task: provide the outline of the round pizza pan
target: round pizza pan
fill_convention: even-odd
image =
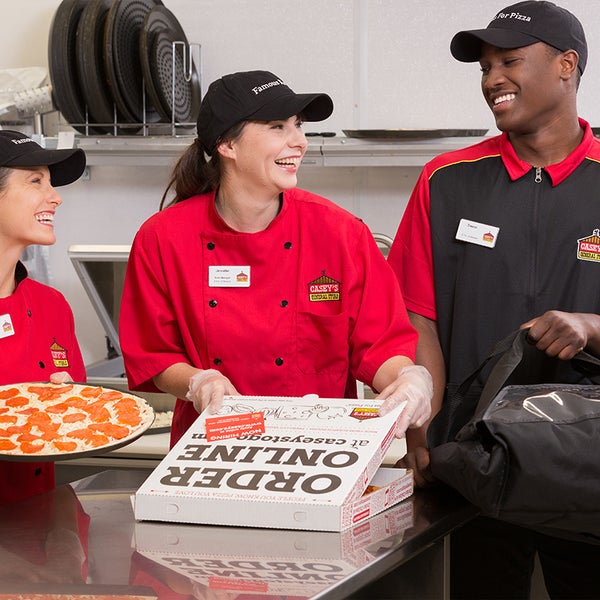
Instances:
[[[89,0],[81,14],[76,32],[76,59],[77,69],[83,100],[87,107],[89,122],[109,124],[120,120],[119,116],[115,114],[115,104],[107,83],[104,62],[104,31],[111,0]],[[94,127],[99,133],[115,133],[115,127]],[[118,128],[116,133],[123,133]]]
[[[107,80],[118,110],[129,123],[154,123],[160,120],[160,116],[146,95],[144,103],[144,89],[139,46],[140,34],[146,16],[156,5],[162,5],[162,0],[113,0],[105,24],[105,64]]]
[[[0,459],[10,461],[33,462],[52,462],[77,458],[91,455],[96,456],[104,454],[127,445],[142,436],[151,426],[155,417],[154,411],[144,398],[110,387],[89,385],[85,383],[68,382],[62,385],[74,385],[69,392],[70,396],[76,395],[82,388],[96,388],[101,387],[103,392],[108,391],[120,392],[123,396],[134,398],[143,409],[148,417],[126,437],[101,446],[88,449],[50,453],[14,454],[0,451]],[[41,385],[53,385],[58,387],[62,384],[48,384],[48,382],[28,382],[24,384],[10,384],[0,386],[0,393],[4,390],[22,385],[32,386]],[[90,398],[90,402],[94,402],[94,398]],[[5,426],[0,423],[0,428]],[[0,399],[0,407],[3,403]]]
[[[184,31],[174,14],[163,6],[157,6],[146,16],[140,37],[140,53],[147,92],[164,121],[169,122],[173,120],[180,123],[195,123],[200,106],[201,92],[198,74],[189,51],[189,44]],[[174,46],[174,42],[179,42]]]
[[[78,22],[87,0],[62,0],[54,14],[50,27],[48,42],[48,57],[49,73],[52,86],[52,92],[53,102],[66,120],[79,132],[85,134],[86,130],[85,126],[75,125],[86,122],[85,108],[76,66],[76,34]],[[98,133],[94,130],[89,133]]]

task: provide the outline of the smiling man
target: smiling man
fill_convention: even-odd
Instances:
[[[588,123],[578,117],[576,95],[588,57],[584,31],[576,16],[548,1],[525,1],[500,10],[485,29],[458,32],[451,42],[451,54],[460,61],[480,63],[482,92],[501,134],[465,149],[441,155],[425,166],[411,197],[388,258],[398,276],[411,320],[419,332],[417,362],[426,366],[434,377],[434,413],[442,404],[446,388],[450,394],[486,357],[495,343],[519,327],[530,327],[530,340],[545,354],[564,360],[565,382],[576,382],[580,376],[566,362],[582,349],[600,355],[600,254],[582,251],[583,245],[593,242],[600,226],[600,143],[593,135]],[[549,594],[554,598],[597,598],[600,593],[600,547],[560,540],[490,519],[478,519],[452,537],[452,597],[457,598],[528,598],[535,554],[539,553]],[[408,453],[400,465],[415,467],[417,485],[431,480],[424,428],[408,433]]]

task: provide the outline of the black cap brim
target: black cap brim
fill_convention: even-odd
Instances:
[[[17,157],[11,161],[4,163],[5,167],[31,167],[48,166],[50,173],[52,186],[57,187],[70,184],[80,178],[84,171],[86,166],[86,157],[83,149],[61,149],[51,150],[40,148]]]
[[[508,29],[492,28],[477,30],[463,31],[456,34],[451,41],[450,48],[452,55],[458,60],[462,62],[476,62],[480,59],[482,44],[486,43],[499,48],[512,49],[531,45],[541,40],[527,34]]]
[[[333,102],[329,95],[321,93],[317,94],[291,94],[277,97],[270,102],[266,104],[253,114],[248,116],[248,119],[266,121],[286,119],[295,115],[302,115],[304,120],[313,122],[325,120],[333,113]]]

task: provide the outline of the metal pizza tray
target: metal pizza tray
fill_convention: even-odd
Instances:
[[[52,85],[52,95],[54,104],[70,124],[80,124],[86,122],[85,108],[76,66],[76,34],[78,22],[87,0],[62,0],[53,17],[50,27],[48,42],[48,61],[50,78]],[[85,134],[85,127],[73,126],[78,131]],[[91,133],[98,133],[94,129]]]
[[[166,122],[173,120],[182,123],[195,122],[199,110],[201,92],[198,74],[192,59],[189,43],[179,22],[173,13],[163,6],[157,6],[149,12],[145,19],[140,36],[140,54],[146,87],[153,104]]]
[[[361,130],[342,130],[347,137],[371,140],[389,140],[412,141],[435,139],[449,137],[480,137],[485,135],[489,131],[486,129],[365,129]]]
[[[145,98],[145,115],[144,111],[144,89],[139,46],[140,34],[146,15],[158,5],[162,5],[162,0],[112,0],[105,26],[105,64],[107,80],[119,112],[131,123],[154,123],[160,120],[160,116],[147,96]]]
[[[0,458],[7,461],[26,462],[55,462],[89,456],[98,456],[112,451],[127,445],[142,436],[151,426],[154,419],[151,419],[125,438],[100,447],[77,451],[48,454],[37,454],[19,455],[4,453],[0,452]],[[154,414],[154,410],[144,398],[130,393],[125,395],[133,396],[144,403]],[[69,382],[76,386],[93,387],[98,387],[84,382]],[[100,386],[107,391],[123,391],[115,388]],[[49,382],[26,382],[32,385],[46,384]],[[10,388],[11,384],[0,386],[0,389]]]
[[[76,56],[77,70],[83,99],[87,107],[89,123],[113,123],[115,119],[114,101],[107,84],[104,60],[104,35],[106,20],[110,6],[112,0],[89,0],[81,14],[76,32]],[[110,133],[114,132],[114,127],[94,127],[96,131],[103,133]],[[117,116],[117,121],[122,120]]]

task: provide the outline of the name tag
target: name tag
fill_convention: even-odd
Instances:
[[[493,226],[472,221],[465,219],[461,219],[458,228],[455,238],[457,240],[475,244],[491,248],[495,246],[499,232],[499,228]]]
[[[14,335],[15,333],[10,314],[0,315],[0,339]]]
[[[250,287],[250,266],[209,266],[209,287]]]

